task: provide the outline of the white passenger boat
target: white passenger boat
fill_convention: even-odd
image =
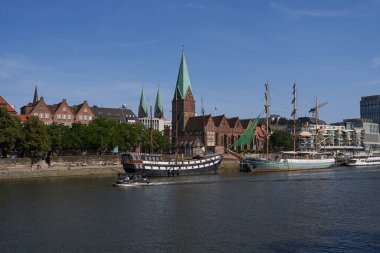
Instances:
[[[367,155],[364,155],[354,156],[350,159],[348,160],[347,165],[348,166],[376,166],[380,165],[380,156],[379,156],[371,154]]]

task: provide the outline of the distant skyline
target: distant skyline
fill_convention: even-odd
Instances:
[[[0,4],[0,95],[19,111],[20,107],[32,101],[35,83],[38,79],[38,92],[49,104],[58,103],[65,97],[70,105],[79,104],[88,99],[90,106],[119,107],[125,104],[137,114],[141,90],[143,86],[148,106],[154,106],[159,85],[165,118],[171,118],[171,107],[181,56],[182,44],[184,47],[197,113],[201,115],[201,97],[207,114],[225,114],[229,117],[253,118],[264,109],[264,83],[268,80],[270,87],[270,114],[278,114],[290,118],[292,107],[292,86],[295,81],[298,89],[298,116],[311,116],[308,112],[314,105],[316,95],[320,102],[329,102],[320,110],[319,117],[329,123],[360,117],[360,96],[380,95],[380,0],[372,0],[250,1],[246,0],[230,1],[125,1],[121,0],[101,1],[34,1],[2,0]]]

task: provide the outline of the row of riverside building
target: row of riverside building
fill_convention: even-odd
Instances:
[[[171,110],[172,121],[164,119],[164,113],[159,89],[158,88],[155,107],[148,109],[143,89],[142,88],[138,110],[138,116],[125,106],[118,108],[109,108],[99,107],[95,105],[91,107],[86,100],[78,105],[69,105],[65,98],[59,104],[47,104],[43,97],[38,97],[37,85],[34,94],[33,101],[21,108],[21,115],[17,115],[15,110],[0,96],[0,104],[5,106],[9,112],[24,120],[31,116],[37,117],[46,124],[62,124],[70,126],[74,123],[89,124],[95,117],[102,117],[128,123],[142,123],[147,127],[163,132],[165,136],[171,139],[173,147],[177,148],[180,153],[197,153],[205,147],[209,151],[223,153],[226,148],[232,148],[235,142],[247,128],[254,119],[241,119],[237,117],[228,117],[224,115],[207,115],[197,116],[195,112],[195,102],[184,52],[183,50],[173,97]],[[380,145],[379,125],[380,121],[380,96],[368,96],[362,98],[360,103],[361,119],[346,121],[329,125],[323,123],[318,125],[318,132],[323,131],[326,138],[321,144],[327,149],[341,150],[346,149],[377,149]],[[256,129],[252,144],[235,148],[239,149],[263,149],[265,140],[265,125],[262,120]],[[274,114],[276,120],[270,121],[269,126],[270,131],[277,129],[289,130],[289,120]],[[298,131],[315,131],[312,120],[301,117],[298,121]],[[300,140],[300,148],[304,150],[311,149],[314,145],[313,138]],[[304,119],[308,121],[306,125]]]

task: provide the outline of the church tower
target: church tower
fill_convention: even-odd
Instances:
[[[186,62],[185,57],[184,50],[182,50],[182,54],[178,76],[173,99],[172,104],[172,143],[175,147],[178,143],[185,135],[184,131],[189,118],[195,116],[195,101],[192,93],[190,80]],[[178,135],[178,141],[176,138]]]
[[[158,91],[157,93],[155,106],[154,113],[154,117],[157,118],[163,118],[164,116],[162,103],[159,89],[158,87]]]
[[[138,117],[141,118],[148,117],[147,107],[143,88],[142,89],[140,100],[138,111]]]

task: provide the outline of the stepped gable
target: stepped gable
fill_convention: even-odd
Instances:
[[[8,113],[12,114],[16,114],[16,112],[12,106],[8,104],[2,96],[0,96],[0,105],[5,107]]]

